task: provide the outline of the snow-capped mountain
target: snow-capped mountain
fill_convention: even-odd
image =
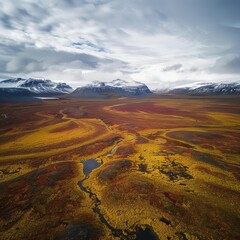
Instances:
[[[164,91],[165,93],[178,94],[198,95],[233,95],[240,94],[240,82],[236,82],[232,83],[197,83],[179,86]]]
[[[151,92],[148,87],[144,84],[140,82],[134,81],[129,81],[118,79],[117,79],[110,82],[105,82],[95,81],[92,83],[82,87],[77,88],[71,95],[72,97],[87,98],[106,98],[116,96],[120,97],[123,96],[131,97],[136,96],[134,97],[141,96],[145,96],[149,94],[151,94]]]
[[[0,90],[1,88],[3,92],[13,95],[15,92],[17,96],[17,94],[27,92],[32,94],[33,95],[56,95],[69,93],[73,91],[73,90],[70,86],[65,83],[57,83],[53,82],[50,80],[39,79],[35,79],[29,78],[30,79],[19,78],[15,78],[13,79],[9,79],[1,81],[0,82]]]
[[[146,86],[146,85],[140,82],[134,81],[128,81],[120,79],[116,79],[109,82],[105,82],[95,81],[92,83],[85,86],[92,87],[100,87],[104,86],[120,88],[134,88],[139,87]]]

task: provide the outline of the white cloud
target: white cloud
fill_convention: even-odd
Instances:
[[[18,58],[14,58],[6,64],[6,72],[12,73],[23,72],[27,72],[42,71],[43,69],[42,64],[39,62],[35,60],[30,58],[25,58],[22,57]]]
[[[235,73],[240,74],[240,54],[227,54],[218,59],[217,60],[212,70],[216,72],[225,73]]]

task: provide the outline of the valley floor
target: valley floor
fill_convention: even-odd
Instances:
[[[239,206],[240,198],[240,117],[239,97],[172,97],[148,98],[147,99],[73,100],[65,99],[30,103],[0,104],[0,239],[40,239],[70,240],[83,239],[101,240],[122,239],[181,239],[240,239],[240,210]]]

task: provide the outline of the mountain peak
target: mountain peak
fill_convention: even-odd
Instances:
[[[126,96],[130,97],[137,96],[143,96],[149,94],[151,94],[151,92],[146,85],[140,82],[134,81],[129,81],[120,79],[116,79],[111,81],[105,82],[95,81],[90,84],[87,85],[76,89],[71,95],[71,96],[76,97],[93,98],[91,97],[98,98],[106,98],[112,96]]]

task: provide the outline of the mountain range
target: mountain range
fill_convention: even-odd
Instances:
[[[236,82],[232,83],[197,83],[189,85],[179,86],[172,89],[169,89],[165,92],[172,94],[178,94],[197,95],[235,95],[240,94],[240,84],[239,82]]]
[[[42,96],[46,97],[51,96],[58,96],[63,95],[69,98],[100,98],[125,97],[142,97],[157,96],[163,94],[168,94],[199,95],[197,96],[206,95],[235,95],[240,94],[240,82],[228,83],[197,83],[175,87],[170,89],[150,91],[148,87],[143,83],[136,81],[129,81],[118,79],[108,82],[94,81],[93,83],[74,89],[65,83],[56,83],[49,80],[28,78],[30,79],[20,78],[9,79],[0,81],[0,101],[4,100],[5,101],[13,97],[14,101],[20,99],[37,97]]]

